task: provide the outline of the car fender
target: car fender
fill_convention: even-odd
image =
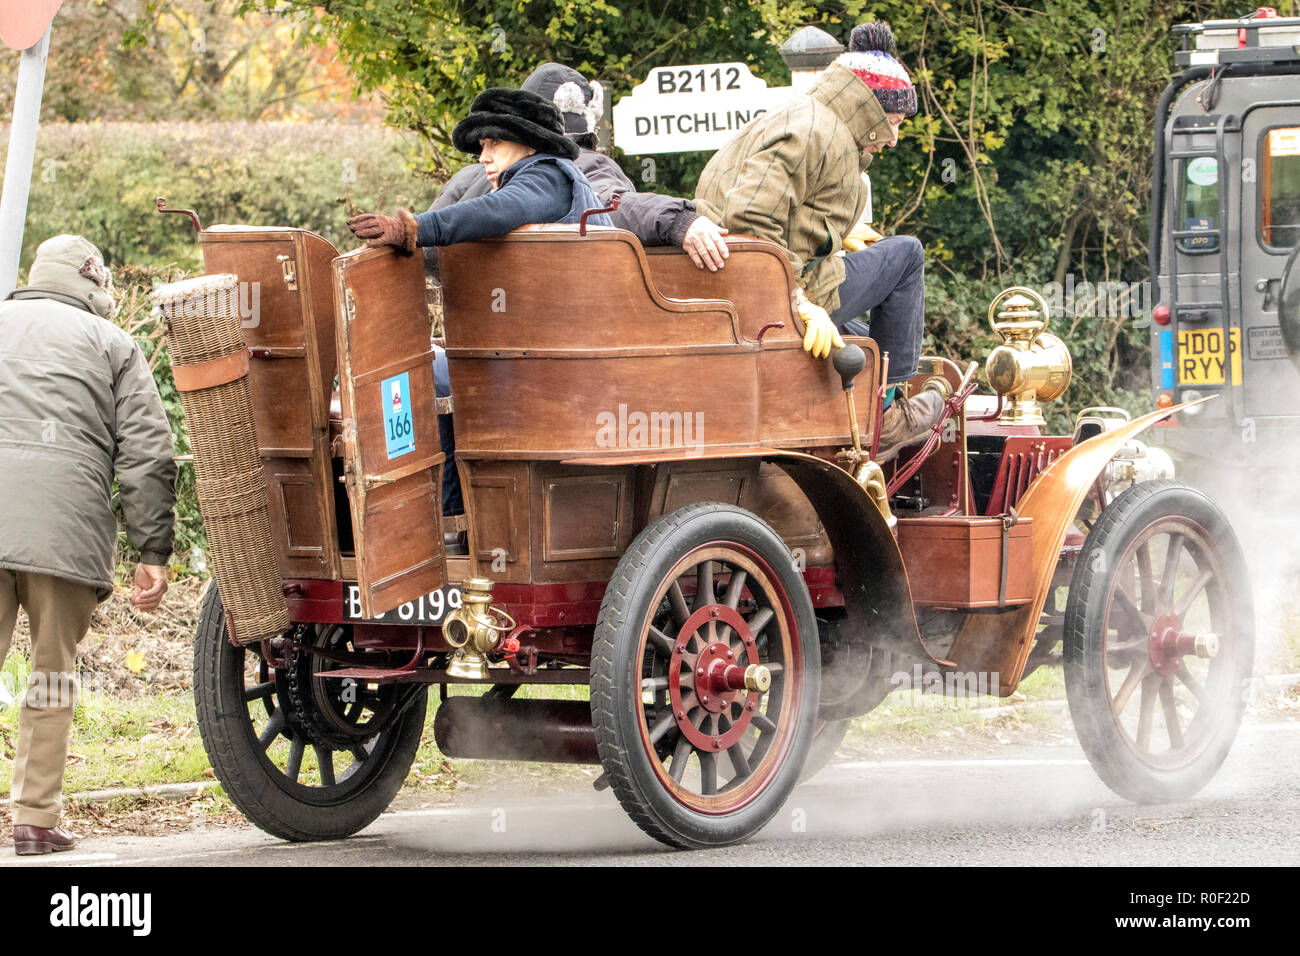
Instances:
[[[1039,625],[1041,613],[1049,594],[1065,537],[1090,488],[1118,450],[1137,434],[1178,412],[1218,397],[1214,395],[1148,414],[1114,430],[1102,433],[1075,446],[1042,471],[1018,502],[1015,510],[1021,518],[1033,518],[1031,544],[1032,602],[995,613],[968,614],[948,654],[959,670],[989,675],[989,686],[996,684],[1002,697],[1011,694],[1019,683]]]

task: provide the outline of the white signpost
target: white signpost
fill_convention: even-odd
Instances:
[[[5,3],[0,10],[0,42],[23,51],[20,62],[0,206],[0,298],[7,296],[16,285],[34,157],[46,61],[48,53],[52,20],[63,0],[23,0]]]
[[[754,118],[785,103],[795,93],[792,87],[769,87],[764,80],[753,75],[745,63],[734,62],[663,67],[653,69],[645,80],[613,106],[614,144],[630,155],[717,150]]]

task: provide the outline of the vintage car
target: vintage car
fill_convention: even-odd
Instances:
[[[1130,420],[1117,410],[1089,409],[1070,436],[1044,435],[1038,401],[1059,396],[1069,382],[1069,351],[1047,331],[1048,307],[1028,289],[1004,290],[988,312],[1004,342],[987,359],[995,395],[976,395],[978,365],[926,357],[909,390],[938,389],[947,413],[925,442],[883,466],[874,460],[888,359],[870,338],[850,338],[829,362],[804,353],[790,262],[774,243],[732,235],[726,269],[701,272],[678,249],[644,249],[629,232],[585,225],[527,226],[499,239],[447,247],[440,256],[451,399],[435,398],[423,261],[380,247],[343,253],[302,229],[217,226],[199,233],[206,271],[260,290],[259,316],[245,327],[247,380],[275,553],[217,558],[197,633],[194,683],[201,734],[219,781],[251,822],[286,840],[338,839],[372,823],[405,781],[425,729],[430,685],[439,689],[434,738],[449,757],[588,762],[643,831],[672,847],[704,848],[742,841],[767,824],[799,781],[828,760],[851,721],[903,686],[1009,695],[1034,667],[1063,661],[1070,711],[1085,753],[1113,791],[1137,802],[1182,799],[1202,788],[1224,760],[1241,719],[1253,655],[1253,609],[1241,551],[1223,515],[1206,496],[1169,480],[1168,460],[1136,439],[1175,407]],[[241,588],[222,573],[265,558],[289,627],[251,641],[228,609]],[[437,411],[452,414],[466,515],[442,519]],[[185,373],[188,396],[232,378],[210,361]],[[469,555],[445,555],[443,531],[468,530]]]

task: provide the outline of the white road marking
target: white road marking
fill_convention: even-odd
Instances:
[[[107,853],[69,854],[63,853],[17,857],[10,859],[0,859],[0,866],[48,865],[54,863],[78,863],[92,861],[117,859],[117,853]]]
[[[1087,766],[1089,762],[1085,759],[1033,759],[1027,758],[1019,759],[987,758],[985,759],[931,759],[872,761],[863,761],[829,764],[827,769],[885,769],[999,767],[1048,766]]]

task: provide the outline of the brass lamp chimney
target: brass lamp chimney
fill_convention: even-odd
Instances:
[[[448,613],[443,623],[443,637],[455,650],[447,670],[449,676],[475,680],[485,680],[488,676],[487,654],[495,648],[501,637],[515,628],[515,622],[503,611],[491,607],[493,581],[486,578],[472,578],[463,583],[462,605]]]
[[[986,375],[990,386],[1004,398],[1004,409],[998,420],[1000,425],[1044,425],[1045,421],[1038,403],[1059,398],[1068,386],[1072,372],[1071,356],[1064,342],[1058,337],[1046,332],[1050,314],[1047,304],[1039,293],[1024,287],[1010,287],[998,294],[990,305],[988,315],[990,326],[1004,341],[990,353],[986,363]],[[1001,311],[996,310],[1005,303]]]

